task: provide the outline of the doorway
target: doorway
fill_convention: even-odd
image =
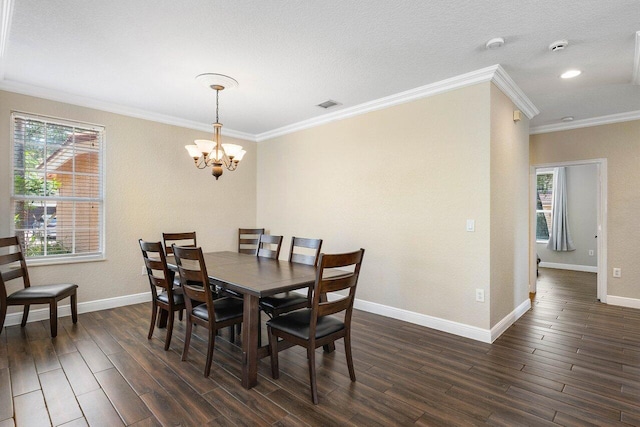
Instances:
[[[597,236],[595,248],[597,283],[597,297],[601,302],[606,303],[607,293],[607,267],[606,263],[607,245],[607,231],[606,227],[607,205],[607,159],[587,160],[533,165],[530,169],[530,256],[530,292],[536,293],[537,245],[536,226],[538,217],[537,213],[539,205],[537,194],[537,176],[539,172],[552,170],[557,167],[588,166],[595,166],[596,170],[595,188],[596,208],[596,233],[593,237]],[[589,247],[575,248],[588,253]],[[570,217],[576,213],[569,212]]]

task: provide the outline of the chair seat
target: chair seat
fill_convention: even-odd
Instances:
[[[304,296],[294,293],[285,293],[261,298],[259,303],[261,308],[265,311],[285,310],[290,307],[301,305],[308,305],[308,299]]]
[[[309,339],[311,311],[311,309],[303,309],[276,317],[268,321],[267,325],[302,339]],[[334,317],[329,316],[325,316],[318,319],[316,330],[315,338],[318,339],[344,329],[345,325],[342,321]]]
[[[173,304],[176,305],[183,305],[184,303],[184,296],[181,294],[177,294],[175,290],[174,289],[173,298]],[[169,302],[168,295],[166,291],[164,291],[157,296],[157,300],[166,304],[170,303]]]
[[[241,318],[243,315],[243,301],[235,298],[225,297],[213,301],[216,319],[214,320],[217,322],[222,322],[236,318]],[[193,308],[192,313],[195,316],[204,320],[209,320],[206,304],[202,304]]]
[[[16,291],[7,297],[7,301],[8,303],[26,300],[37,299],[59,298],[68,296],[74,293],[78,286],[74,284],[52,284],[48,285],[42,285],[32,286]]]

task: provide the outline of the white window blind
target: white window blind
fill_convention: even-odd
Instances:
[[[13,185],[12,189],[13,225],[15,232],[24,236],[25,252],[29,259],[53,259],[102,258],[104,251],[103,225],[104,221],[103,181],[104,127],[79,123],[20,113],[12,113],[13,133]]]

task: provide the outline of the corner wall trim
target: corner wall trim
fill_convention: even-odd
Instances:
[[[559,131],[569,130],[602,125],[619,123],[628,121],[632,121],[640,119],[640,110],[591,118],[564,123],[560,123],[531,127],[529,131],[530,135],[547,133]]]
[[[151,292],[142,293],[105,299],[78,303],[78,313],[85,313],[120,307],[130,305],[151,301]],[[30,310],[29,318],[29,322],[40,321],[49,319],[49,309],[47,307],[42,309]],[[19,312],[7,314],[5,322],[5,326],[12,326],[21,324],[22,315],[22,311]],[[58,308],[58,316],[63,317],[71,315],[70,305],[60,305]]]
[[[586,272],[597,273],[598,271],[598,266],[590,266],[570,264],[556,263],[544,262],[540,262],[539,266],[543,268],[560,269],[565,270]]]
[[[492,343],[510,327],[514,323],[525,313],[531,308],[531,302],[529,298],[524,301],[510,313],[506,316],[494,326],[491,330],[491,338],[490,342]]]
[[[617,296],[607,295],[607,304],[631,308],[640,309],[640,299],[624,297]]]

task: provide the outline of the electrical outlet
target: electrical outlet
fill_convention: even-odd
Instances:
[[[589,250],[588,252],[589,256],[594,256],[594,250]]]
[[[466,231],[469,232],[474,232],[475,230],[475,221],[472,219],[467,219],[466,224]]]
[[[621,268],[613,268],[613,277],[616,278],[620,278],[621,276]]]
[[[484,302],[485,300],[484,290],[479,288],[477,289],[476,290],[476,301],[479,302]]]

